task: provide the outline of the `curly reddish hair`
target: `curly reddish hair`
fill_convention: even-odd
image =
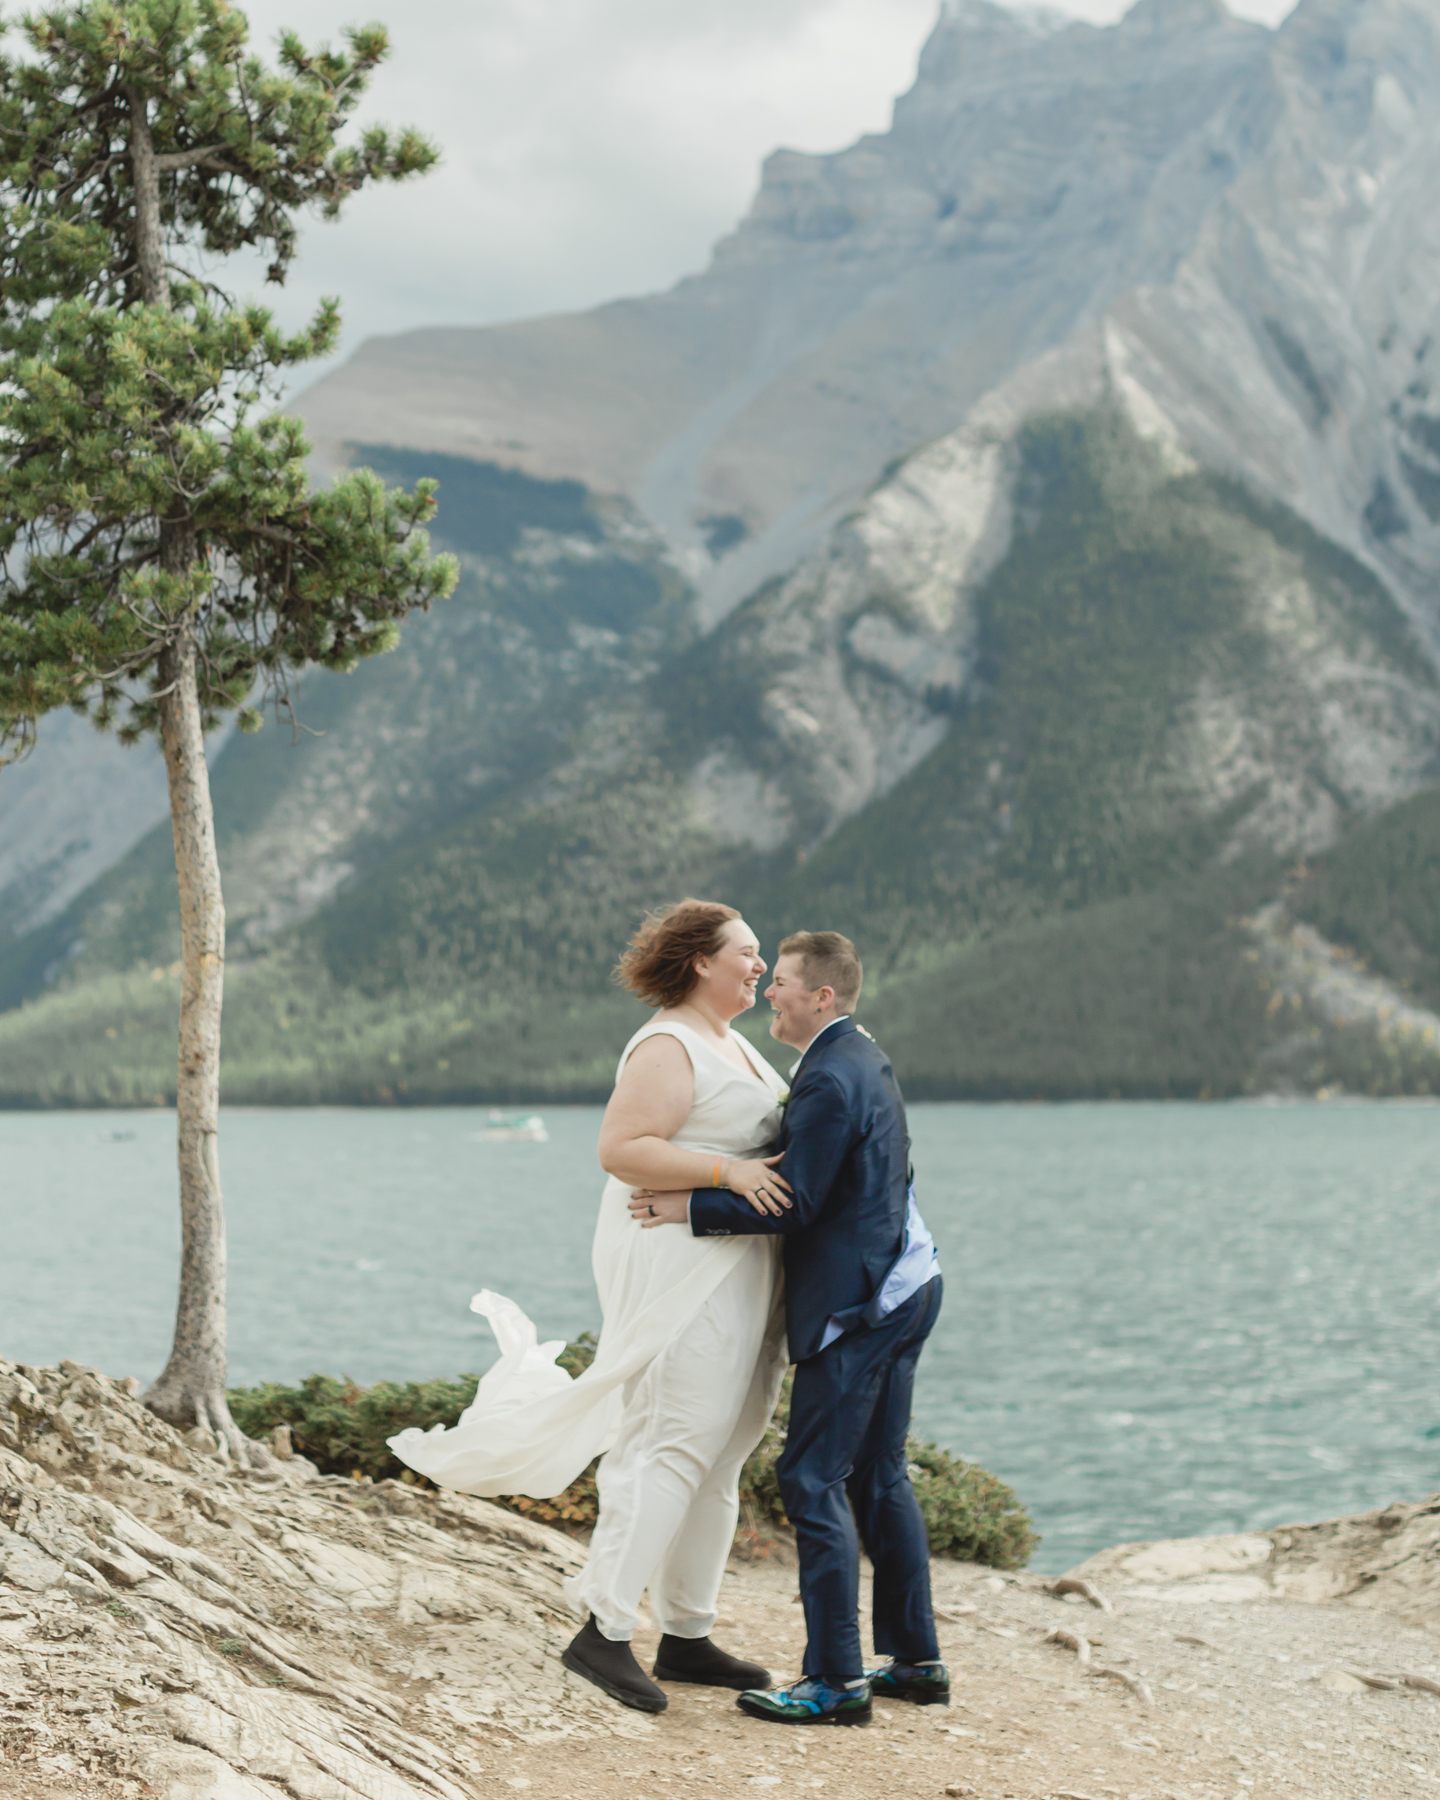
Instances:
[[[647,914],[614,971],[614,978],[653,1008],[677,1007],[684,1001],[698,980],[694,964],[698,957],[715,955],[722,946],[725,926],[742,915],[729,905],[691,898]]]

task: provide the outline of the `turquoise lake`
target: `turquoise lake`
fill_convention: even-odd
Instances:
[[[1431,1103],[999,1106],[917,1105],[911,1111],[920,1202],[941,1250],[948,1298],[919,1374],[915,1428],[1009,1480],[1045,1535],[1035,1566],[1058,1570],[1113,1541],[1261,1527],[1366,1509],[1440,1489],[1440,1108]],[[594,1156],[599,1108],[548,1108],[549,1143],[486,1141],[486,1112],[462,1109],[227,1111],[221,1152],[229,1218],[231,1374],[237,1385],[325,1370],[369,1381],[483,1370],[495,1346],[467,1302],[483,1284],[514,1296],[551,1338],[599,1325],[588,1251],[601,1178]],[[69,1357],[148,1382],[169,1349],[178,1251],[172,1114],[0,1114],[0,1358],[37,1363]]]

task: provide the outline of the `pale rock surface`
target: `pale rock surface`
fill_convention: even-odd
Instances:
[[[1191,465],[1173,425],[1132,373],[1125,341],[1111,325],[1096,324],[994,387],[962,425],[904,461],[783,580],[762,591],[726,623],[727,654],[742,656],[760,699],[761,733],[745,730],[692,776],[701,819],[721,832],[728,815],[750,823],[732,834],[766,851],[791,836],[811,844],[890,789],[934,748],[948,728],[949,709],[971,691],[975,646],[974,596],[1010,548],[1014,526],[1013,439],[1029,417],[1112,402],[1158,455],[1152,479],[1187,473]],[[1375,812],[1430,780],[1440,748],[1440,687],[1423,657],[1404,670],[1323,594],[1299,552],[1275,542],[1262,565],[1239,568],[1248,625],[1262,654],[1235,675],[1203,678],[1178,724],[1173,797],[1209,815],[1259,792],[1234,831],[1227,855],[1260,845],[1302,855],[1333,843],[1343,815]]]
[[[1266,85],[1269,33],[1210,4],[1146,0],[1118,27],[1104,28],[970,0],[945,7],[890,131],[824,157],[781,150],[768,159],[752,212],[717,249],[710,269],[664,295],[615,303],[592,313],[468,331],[422,331],[371,342],[301,399],[325,460],[341,462],[347,441],[387,441],[466,454],[629,494],[693,563],[717,614],[798,556],[898,456],[957,426],[999,381],[1059,345],[1137,283],[1169,281],[1212,202],[1222,194],[1273,101],[1236,99]],[[701,546],[707,517],[741,518],[750,537],[709,567]]]
[[[152,742],[126,749],[73,714],[61,712],[49,717],[43,727],[43,749],[0,771],[0,911],[7,920],[23,919],[30,927],[46,922],[168,814],[166,775],[160,751]]]
[[[73,1363],[45,1370],[0,1363],[0,1794],[7,1769],[22,1761],[37,1781],[84,1774],[87,1791],[162,1795],[167,1800],[434,1800],[463,1800],[492,1791],[484,1776],[493,1749],[575,1732],[643,1736],[652,1727],[567,1674],[557,1655],[576,1627],[559,1586],[583,1554],[571,1539],[482,1501],[320,1476],[299,1456],[238,1479],[217,1458],[198,1455],[138,1403],[129,1388]]]
[[[1314,1524],[1281,1527],[1267,1532],[1123,1545],[1096,1554],[1070,1573],[1124,1593],[1185,1601],[1238,1602],[1264,1598],[1314,1604],[1333,1602],[1384,1612],[1410,1625],[1440,1632],[1440,1494],[1415,1503],[1398,1502],[1373,1512]]]
[[[1256,944],[1255,958],[1274,983],[1271,1005],[1275,1012],[1288,1003],[1297,1013],[1305,1010],[1339,1026],[1363,1026],[1374,1032],[1379,1041],[1403,1052],[1440,1058],[1440,1015],[1420,1005],[1393,984],[1367,970],[1351,949],[1333,944],[1312,926],[1291,918],[1280,900],[1259,909],[1246,925]]]
[[[1440,1497],[1358,1518],[1265,1533],[1118,1547],[1081,1566],[1112,1603],[1105,1612],[1035,1576],[938,1561],[933,1569],[941,1643],[955,1689],[951,1708],[880,1707],[870,1732],[785,1733],[743,1719],[727,1691],[671,1686],[669,1712],[654,1721],[625,1711],[564,1673],[557,1654],[572,1629],[559,1586],[581,1553],[572,1541],[482,1501],[320,1477],[300,1458],[239,1481],[144,1412],[131,1389],[72,1363],[44,1371],[0,1362],[0,1800],[486,1800],[510,1792],[616,1800],[697,1788],[726,1800],[754,1792],[995,1796],[1246,1792],[1317,1800],[1421,1792],[1440,1747],[1440,1618]],[[798,1667],[804,1630],[789,1559],[780,1554],[727,1572],[717,1635],[785,1675]],[[642,1624],[637,1653],[653,1655],[654,1630]]]

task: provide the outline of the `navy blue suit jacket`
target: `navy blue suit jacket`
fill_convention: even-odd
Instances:
[[[847,1330],[859,1323],[878,1324],[880,1291],[903,1250],[908,1208],[909,1144],[904,1105],[889,1060],[869,1036],[848,1017],[827,1028],[805,1054],[785,1110],[780,1146],[784,1156],[779,1171],[791,1185],[794,1204],[779,1217],[758,1214],[744,1197],[725,1189],[695,1189],[690,1202],[691,1229],[695,1236],[783,1233],[789,1351],[797,1363],[815,1355],[832,1316]]]

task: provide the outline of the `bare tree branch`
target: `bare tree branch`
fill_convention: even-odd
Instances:
[[[154,159],[156,169],[161,172],[205,163],[227,147],[223,143],[201,147],[190,151],[159,154]],[[211,162],[211,166],[224,170],[225,164]]]

